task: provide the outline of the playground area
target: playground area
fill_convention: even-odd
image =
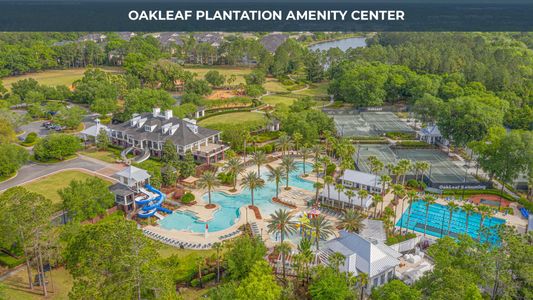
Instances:
[[[364,172],[370,172],[370,168],[368,164],[368,156],[375,156],[385,164],[391,163],[395,164],[399,159],[407,159],[414,162],[419,161],[425,161],[429,162],[431,166],[430,171],[425,174],[429,179],[430,186],[442,189],[445,189],[447,185],[454,185],[463,184],[476,186],[480,184],[472,175],[466,174],[466,169],[457,164],[445,153],[439,150],[431,149],[395,149],[388,145],[361,145],[354,158],[359,169]],[[414,176],[414,172],[412,171],[407,175]],[[383,169],[382,174],[388,171]]]
[[[332,117],[335,123],[338,133],[344,137],[371,136],[377,136],[382,135],[388,132],[414,133],[414,130],[392,112],[360,112],[356,110],[324,110],[328,115]]]

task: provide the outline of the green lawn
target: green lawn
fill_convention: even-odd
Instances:
[[[328,97],[327,89],[328,89],[329,84],[327,83],[318,83],[314,84],[311,84],[309,88],[308,89],[296,92],[294,93],[296,94],[308,96],[319,97]]]
[[[262,101],[263,101],[268,104],[273,105],[283,104],[290,105],[297,99],[295,98],[294,98],[286,96],[273,95],[263,96]]]
[[[264,88],[268,91],[275,93],[281,93],[288,92],[288,91],[287,87],[281,84],[277,79],[269,78],[264,85]]]
[[[91,150],[87,150],[80,152],[80,154],[109,163],[115,163],[120,157],[114,153],[109,151],[99,151],[92,149]]]
[[[25,74],[25,75],[5,77],[6,78],[1,78],[5,87],[9,89],[14,82],[25,79],[30,78],[37,80],[40,84],[53,86],[58,85],[65,85],[69,86],[75,81],[83,77],[83,73],[85,72],[86,68],[73,68],[75,69],[57,70],[49,70],[41,72]],[[104,70],[111,72],[117,73],[121,72],[121,68],[115,68],[105,67]]]
[[[234,113],[222,114],[207,118],[199,122],[199,125],[202,126],[212,128],[222,127],[225,125],[241,125],[248,128],[255,128],[260,127],[265,125],[267,120],[264,114],[253,112],[232,112]]]
[[[42,195],[51,200],[53,204],[59,204],[61,201],[58,191],[68,186],[71,181],[75,179],[78,180],[84,180],[95,176],[78,171],[72,170],[68,170],[62,172],[53,174],[23,185],[28,190]]]
[[[231,84],[236,85],[242,83],[246,83],[243,76],[250,73],[252,69],[248,68],[226,67],[218,67],[210,66],[208,67],[185,67],[186,70],[197,74],[197,78],[203,79],[205,74],[211,70],[216,70],[220,73],[228,78],[232,75],[234,75],[237,77],[236,81]]]
[[[52,282],[50,282],[48,286],[49,291],[49,295],[46,299],[42,295],[42,290],[37,286],[34,291],[29,290],[28,286],[26,269],[24,268],[4,280],[3,283],[5,286],[4,293],[6,297],[5,299],[22,300],[45,299],[64,300],[69,299],[68,294],[73,284],[72,276],[63,268],[54,269],[52,272]],[[35,269],[33,274],[36,274]],[[51,287],[53,282],[53,288]]]

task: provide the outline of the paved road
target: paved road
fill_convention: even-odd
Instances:
[[[43,121],[36,121],[26,124],[25,124],[19,127],[19,130],[25,132],[19,137],[24,138],[31,132],[36,132],[40,137],[45,136],[50,133],[50,131],[41,125],[45,122]]]
[[[57,171],[73,168],[80,168],[92,171],[96,171],[109,166],[104,162],[99,162],[95,160],[87,160],[79,157],[68,161],[52,164],[45,164],[31,163],[22,167],[19,171],[16,177],[10,179],[1,183],[0,184],[0,191],[23,184],[26,182]]]

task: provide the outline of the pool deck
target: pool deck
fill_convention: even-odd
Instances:
[[[159,226],[145,226],[143,229],[157,234],[163,237],[186,243],[209,244],[222,241],[221,237],[234,232],[247,223],[256,223],[260,230],[260,234],[268,248],[273,246],[277,243],[271,240],[267,228],[269,215],[261,215],[262,219],[257,219],[253,210],[244,205],[240,209],[240,214],[235,224],[223,230],[214,232],[202,233],[171,229],[166,229]],[[296,206],[296,210],[285,205],[285,208],[295,213],[299,211],[305,211],[307,207],[306,199],[314,198],[315,192],[291,186],[289,181],[290,190],[284,190],[284,181],[280,183],[280,189],[279,198]],[[218,210],[218,206],[212,209],[206,208],[207,202],[204,198],[208,190],[204,189],[200,189],[196,188],[189,191],[195,196],[196,204],[187,206],[183,205],[175,211],[187,211],[193,213],[201,221],[207,221],[213,218],[214,213]],[[241,185],[241,180],[242,176],[239,175],[235,191],[232,186],[221,185],[211,192],[222,192],[233,195],[243,192]],[[310,174],[303,179],[313,182],[317,180],[316,176]],[[250,171],[257,171],[257,166],[250,166],[245,169],[243,173]],[[277,160],[268,164],[274,168],[279,166],[281,160]],[[297,163],[303,160],[295,159]],[[306,174],[312,170],[306,169]],[[312,159],[305,162],[311,163]],[[319,177],[318,181],[323,181]]]

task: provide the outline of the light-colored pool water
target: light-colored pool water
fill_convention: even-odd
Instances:
[[[240,193],[235,195],[227,194],[223,192],[212,192],[212,202],[219,205],[218,211],[214,213],[213,218],[207,222],[209,228],[209,232],[221,231],[233,225],[239,217],[239,208],[245,205],[251,205],[251,194],[249,190],[245,190]],[[268,181],[268,169],[264,166],[261,170],[261,176],[265,181],[265,185],[263,189],[254,191],[254,203],[260,209],[262,216],[267,216],[276,210],[285,207],[270,201],[275,195],[275,191],[276,187],[275,182]],[[195,232],[204,232],[206,223],[198,220],[193,214],[179,212],[175,212],[159,221],[161,227],[167,229],[183,230]],[[297,187],[307,190],[313,190],[313,182],[300,178],[300,176],[303,172],[303,162],[296,162],[297,170],[290,173],[289,180],[289,186]],[[306,164],[306,171],[309,172],[313,169],[311,164]],[[284,187],[285,181],[280,182],[280,190]],[[205,194],[203,198],[207,203],[209,195]]]
[[[468,219],[468,232],[466,232],[466,211],[459,209],[453,212],[450,229],[450,236],[455,237],[460,234],[467,234],[475,239],[479,238],[481,215],[477,213],[471,213]],[[447,206],[436,203],[429,206],[429,210],[426,234],[438,237],[442,237],[448,235],[449,210]],[[426,217],[426,209],[424,201],[417,201],[412,204],[411,211],[411,215],[409,218],[409,223],[407,223],[409,212],[408,207],[396,225],[408,229],[423,233]],[[484,219],[483,227],[488,228],[488,238],[491,243],[497,243],[499,239],[497,235],[497,225],[505,224],[505,220],[492,217]],[[487,241],[487,233],[484,232],[481,236],[481,241]]]

